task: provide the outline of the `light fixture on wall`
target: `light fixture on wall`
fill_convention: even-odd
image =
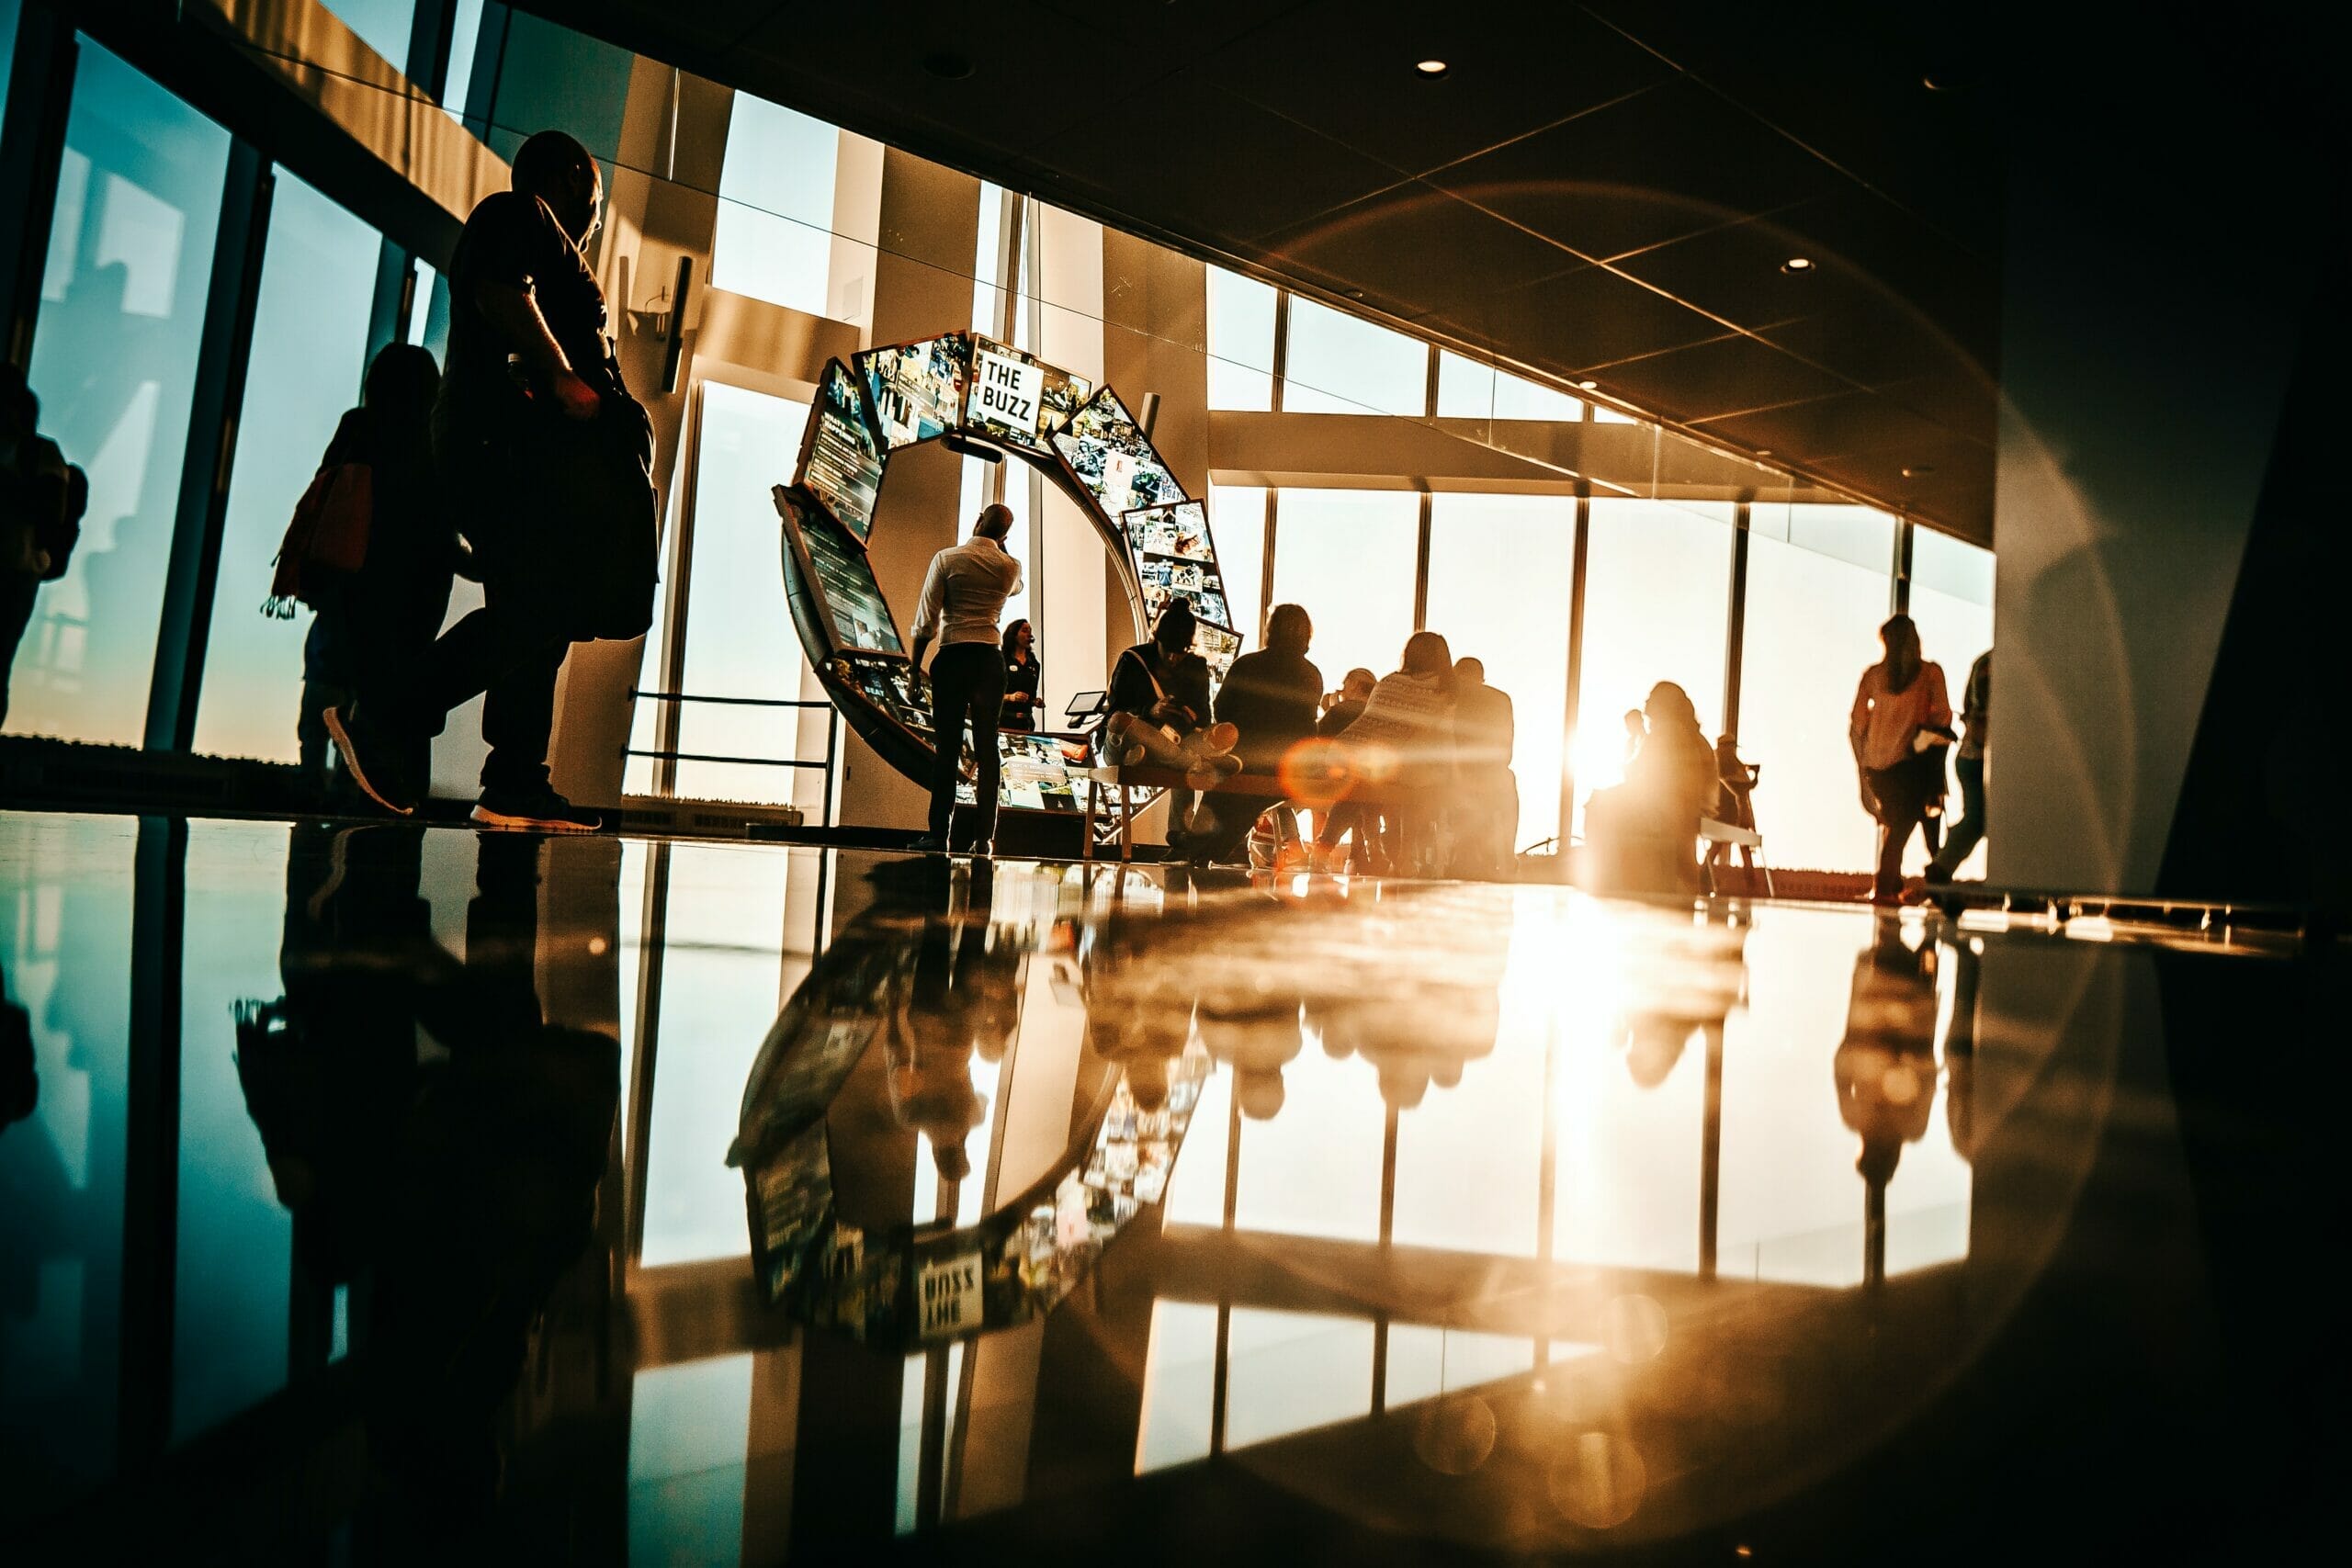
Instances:
[[[1416,62],[1414,70],[1422,80],[1435,81],[1444,79],[1450,73],[1450,65],[1446,61],[1435,59],[1424,59]]]
[[[1790,257],[1781,264],[1781,270],[1789,275],[1801,275],[1814,272],[1816,264],[1809,257],[1800,255]]]

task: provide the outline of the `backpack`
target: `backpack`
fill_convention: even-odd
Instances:
[[[366,558],[373,515],[372,469],[363,462],[322,466],[298,502],[276,558],[270,595],[262,607],[264,615],[290,620],[296,600],[315,608],[334,583],[358,572]]]

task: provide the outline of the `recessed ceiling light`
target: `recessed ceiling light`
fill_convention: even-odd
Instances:
[[[1815,269],[1815,264],[1811,258],[1804,256],[1792,256],[1784,261],[1781,268],[1785,274],[1800,274],[1808,273]]]
[[[1936,470],[1933,465],[1921,464],[1903,467],[1901,470],[1902,478],[1914,479],[1932,475]]]
[[[1594,391],[1599,389],[1599,383],[1594,380],[1584,380],[1577,383],[1577,389],[1587,391]]]
[[[1449,74],[1450,67],[1447,62],[1435,59],[1425,59],[1417,62],[1414,69],[1422,79],[1434,81],[1443,79]]]
[[[1365,290],[1360,288],[1350,288],[1343,291],[1345,297],[1352,300],[1362,300],[1365,295]]]

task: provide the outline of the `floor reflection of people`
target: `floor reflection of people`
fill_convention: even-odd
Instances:
[[[418,897],[422,831],[401,826],[327,831],[298,826],[289,863],[281,1000],[247,1008],[239,1026],[238,1069],[280,1200],[294,1213],[297,1259],[318,1281],[349,1282],[368,1305],[354,1314],[370,1461],[401,1505],[384,1523],[395,1532],[441,1532],[481,1514],[496,1497],[503,1471],[496,1421],[521,1372],[533,1323],[562,1274],[587,1248],[618,1100],[618,1044],[611,1035],[549,1024],[535,990],[538,840],[485,836],[462,963],[433,940],[428,906]]]
[[[1624,962],[1628,1002],[1617,1037],[1632,1080],[1644,1090],[1659,1087],[1673,1074],[1694,1034],[1703,1034],[1711,1045],[1719,1046],[1725,1021],[1741,996],[1745,981],[1744,953],[1748,926],[1712,916],[1705,925],[1632,929]]]
[[[902,1127],[921,1132],[929,1140],[940,1180],[959,1183],[972,1171],[966,1141],[986,1116],[989,1103],[973,1087],[971,1066],[975,1055],[989,1062],[1000,1061],[1018,1027],[1022,953],[1008,932],[1000,937],[989,922],[994,868],[986,860],[972,863],[968,880],[949,872],[947,862],[930,860],[920,863],[919,874],[946,882],[944,905],[933,904],[922,925],[911,982],[891,1017],[887,1043],[890,1060],[889,1089],[893,1111]]]
[[[1871,944],[1858,954],[1853,974],[1847,1029],[1834,1056],[1833,1069],[1841,1118],[1861,1139],[1857,1168],[1866,1186],[1865,1278],[1874,1283],[1884,1277],[1885,1192],[1900,1161],[1904,1145],[1920,1141],[1928,1128],[1935,1095],[1936,949],[1923,939],[1914,947],[1898,919],[1880,918]]]

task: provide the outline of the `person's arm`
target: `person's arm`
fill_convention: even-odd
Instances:
[[[1930,662],[1926,665],[1924,672],[1929,679],[1927,723],[1929,727],[1950,733],[1954,716],[1951,706],[1944,675],[1940,665]]]
[[[1869,672],[1865,672],[1858,686],[1849,718],[1849,742],[1858,768],[1862,766],[1863,745],[1871,705]]]
[[[911,628],[911,656],[916,668],[922,668],[930,644],[938,633],[944,610],[945,577],[940,558],[935,556],[928,570],[918,604],[915,621]]]
[[[601,411],[603,401],[595,390],[578,375],[549,330],[530,288],[483,280],[474,286],[475,304],[484,317],[495,327],[534,378],[549,388],[564,415],[576,420],[594,419]]]

